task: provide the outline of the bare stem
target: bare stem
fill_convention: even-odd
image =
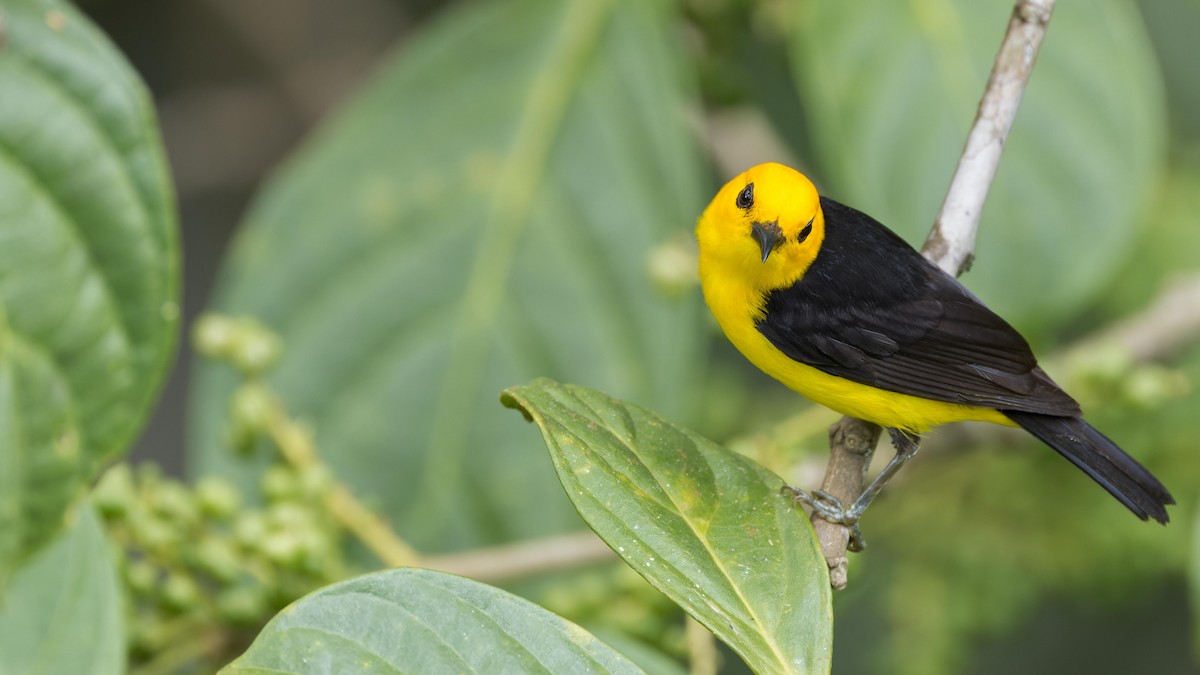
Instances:
[[[593,532],[587,531],[543,538],[488,548],[474,549],[460,553],[424,558],[421,563],[425,567],[468,577],[483,582],[494,583],[544,573],[614,560],[616,554],[600,539]]]
[[[1126,351],[1135,362],[1163,359],[1177,352],[1182,348],[1194,342],[1200,333],[1200,274],[1193,274],[1176,279],[1165,287],[1156,299],[1151,302],[1149,307],[1082,341],[1080,350],[1096,345],[1113,344]]]
[[[401,539],[384,519],[361,503],[343,483],[335,482],[326,492],[324,498],[326,507],[336,520],[347,528],[383,562],[390,567],[412,566],[418,564],[419,554],[408,543]],[[300,469],[311,468],[321,463],[308,431],[289,416],[280,400],[272,395],[271,406],[267,419],[267,431],[287,462]]]
[[[1055,0],[1017,0],[974,122],[941,209],[922,249],[924,256],[953,276],[960,276],[971,264],[980,215],[1046,30]]]
[[[971,265],[981,211],[1052,12],[1054,0],[1017,0],[974,122],[942,207],[922,250],[925,257],[952,275],[958,276]],[[822,489],[847,503],[851,502],[862,492],[880,430],[877,425],[846,417],[830,428],[831,454]],[[833,588],[846,586],[848,529],[842,526],[829,523],[814,515],[813,520],[830,572]]]

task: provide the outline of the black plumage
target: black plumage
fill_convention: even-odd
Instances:
[[[825,238],[811,266],[794,285],[769,293],[757,328],[772,344],[790,358],[836,376],[885,390],[936,400],[997,409],[1073,462],[1143,519],[1167,520],[1164,505],[1175,502],[1157,479],[1081,418],[1078,404],[1041,369],[1023,337],[957,281],[926,260],[905,241],[867,215],[829,199],[820,198],[825,218]]]

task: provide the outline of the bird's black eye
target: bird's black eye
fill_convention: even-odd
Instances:
[[[805,241],[811,233],[814,218],[809,221],[801,230],[798,234],[797,239],[798,243],[801,243]]]
[[[737,207],[744,210],[750,208],[753,204],[753,183],[749,183],[738,195],[735,202]]]

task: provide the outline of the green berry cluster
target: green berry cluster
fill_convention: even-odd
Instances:
[[[287,604],[310,591],[346,577],[346,565],[342,552],[343,531],[324,511],[322,499],[332,478],[323,466],[300,471],[279,463],[270,467],[260,479],[264,503],[258,506],[245,506],[241,491],[230,481],[217,477],[204,477],[192,488],[161,475],[156,465],[144,464],[135,469],[123,463],[106,472],[92,494],[110,536],[122,549],[121,571],[129,594],[129,633],[131,664],[145,663],[200,640],[214,667],[241,651],[267,620]]]
[[[233,317],[216,314],[207,314],[198,318],[193,327],[193,338],[197,352],[207,358],[231,363],[244,377],[251,378],[264,374],[277,362],[282,353],[282,343],[278,336],[260,322],[250,317]]]

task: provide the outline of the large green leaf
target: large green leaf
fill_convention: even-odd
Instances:
[[[647,256],[658,243],[689,234],[701,201],[698,165],[685,125],[677,49],[667,28],[663,5],[630,0],[514,1],[468,4],[422,32],[268,188],[253,209],[222,272],[215,305],[224,312],[255,314],[282,334],[287,351],[271,380],[291,409],[313,424],[320,449],[342,479],[391,515],[400,532],[427,552],[560,530],[579,525],[542,455],[494,404],[497,390],[544,373],[593,384],[681,415],[690,405],[698,344],[696,302],[661,298],[648,279]],[[239,471],[223,458],[222,421],[235,376],[224,368],[201,365],[195,391],[190,450],[201,470]]]
[[[627,563],[735,650],[756,673],[820,673],[830,671],[832,613],[827,567],[808,519],[778,492],[784,481],[760,466],[646,410],[585,388],[543,379],[504,391],[504,404],[520,409],[540,427],[563,485],[582,517]]]
[[[995,309],[1025,328],[1036,329],[1070,314],[1101,290],[1113,266],[1120,263],[1145,220],[1164,157],[1164,93],[1149,42],[1135,7],[1127,0],[1102,0],[1058,3],[983,214],[976,264],[964,281]],[[828,182],[822,191],[866,211],[920,246],[945,194],[1005,28],[1012,3],[969,0],[926,0],[919,2],[822,0],[807,4],[792,43],[793,62],[810,116],[812,137]]]
[[[429,570],[399,569],[364,576],[319,590],[286,608],[266,626],[246,653],[221,672],[226,673],[276,673],[303,674],[354,672],[403,673],[642,673],[636,666],[578,626],[510,593],[466,579]]]
[[[0,608],[0,673],[16,675],[27,673],[69,673],[79,675],[121,674],[125,672],[125,641],[122,606],[116,569],[99,519],[90,507],[78,509],[76,522],[50,545],[43,549],[15,575]]]
[[[3,0],[0,4],[0,580],[12,564],[49,539],[61,527],[67,507],[102,463],[126,449],[149,409],[173,347],[178,311],[178,250],[173,198],[153,113],[141,82],[113,47],[72,5],[54,0]]]

